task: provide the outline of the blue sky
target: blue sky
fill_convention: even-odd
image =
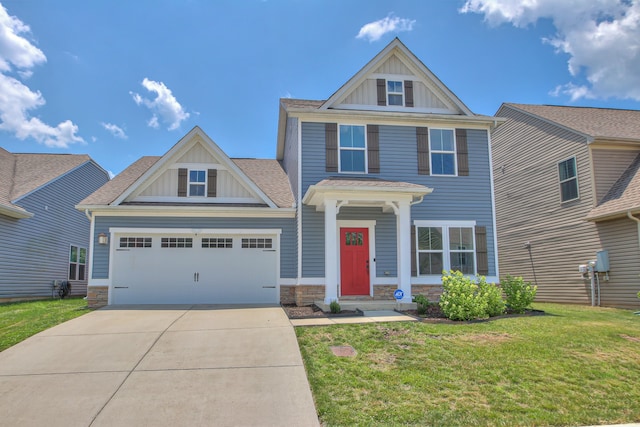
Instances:
[[[181,0],[90,0],[7,0],[0,2],[0,147],[16,152],[87,153],[105,169],[116,174],[143,155],[162,155],[194,126],[198,125],[231,157],[274,158],[279,97],[326,99],[397,35],[473,112],[492,116],[503,102],[640,109],[640,6],[636,0],[538,0],[524,3],[511,0],[290,0]]]

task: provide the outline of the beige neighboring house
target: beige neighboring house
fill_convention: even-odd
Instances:
[[[537,300],[635,308],[640,307],[640,300],[636,295],[640,289],[640,111],[593,108],[532,105],[504,103],[495,116],[509,119],[492,134],[493,165],[495,181],[498,244],[500,255],[499,267],[501,274],[521,275],[538,285]],[[588,261],[596,262],[593,274]]]

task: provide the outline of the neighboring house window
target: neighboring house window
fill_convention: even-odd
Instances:
[[[340,172],[345,172],[366,173],[366,149],[365,126],[351,125],[339,125],[339,148]]]
[[[561,194],[561,198],[562,202],[579,199],[577,174],[576,157],[571,158],[558,163]]]
[[[205,170],[189,170],[189,196],[205,197],[206,193],[206,175],[207,175]]]
[[[70,249],[69,266],[69,280],[85,280],[86,258],[86,248],[75,246],[72,245]]]
[[[387,91],[388,105],[393,106],[404,106],[403,97],[403,81],[387,81]]]
[[[416,234],[418,271],[418,275],[441,275],[443,271],[456,270],[460,271],[464,274],[472,275],[476,273],[474,226],[473,222],[454,222],[447,224],[440,224],[421,221],[416,221]]]
[[[430,128],[429,133],[431,172],[432,175],[456,175],[456,150],[454,137],[454,133],[452,129],[434,129]]]

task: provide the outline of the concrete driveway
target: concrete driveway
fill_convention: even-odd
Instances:
[[[213,306],[122,306],[102,309],[64,323],[34,336],[0,354],[0,424],[15,426],[318,426],[318,420],[293,328],[283,310],[278,307],[228,308]]]

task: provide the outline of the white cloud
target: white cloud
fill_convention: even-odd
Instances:
[[[100,124],[115,137],[122,139],[127,139],[127,136],[124,130],[118,126],[114,124],[108,123],[104,123],[104,122]]]
[[[137,93],[131,92],[130,93],[134,101],[137,105],[143,105],[150,109],[153,113],[153,117],[146,123],[151,127],[155,128],[159,127],[159,122],[158,115],[164,123],[168,124],[168,130],[175,130],[180,126],[181,122],[187,119],[190,115],[180,104],[163,82],[156,82],[145,77],[141,84],[149,91],[156,94],[155,99],[151,100],[144,98]]]
[[[541,19],[550,19],[557,30],[556,34],[542,40],[558,51],[569,55],[568,70],[573,77],[586,78],[588,85],[571,82],[555,88],[551,93],[558,95],[569,95],[573,101],[582,98],[606,98],[611,97],[640,100],[640,2],[624,0],[530,0],[518,2],[507,0],[467,0],[459,12],[483,14],[489,25],[509,23],[518,28],[525,28]]]
[[[370,43],[379,40],[384,35],[391,32],[411,31],[416,21],[414,20],[396,17],[391,14],[386,17],[377,21],[365,24],[360,30],[356,38],[363,39],[367,39]]]
[[[85,142],[82,138],[77,135],[78,127],[68,119],[54,127],[46,124],[38,118],[29,116],[29,111],[42,107],[46,102],[39,91],[34,92],[20,81],[8,74],[15,72],[24,79],[29,78],[33,73],[32,68],[47,61],[44,53],[22,35],[30,32],[30,28],[16,17],[10,16],[5,8],[0,3],[0,129],[14,134],[16,138],[23,139],[31,138],[50,147],[66,148],[70,143]]]

